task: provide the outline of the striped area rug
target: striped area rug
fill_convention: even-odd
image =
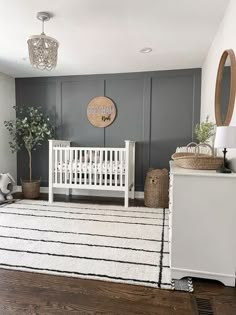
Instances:
[[[168,224],[168,210],[163,209],[139,208],[128,208],[113,206],[90,205],[58,202],[51,204],[45,201],[20,200],[15,203],[0,206],[0,268],[28,271],[75,277],[136,284],[169,289],[173,289],[175,284],[171,281],[169,263]],[[189,290],[189,283],[184,283],[182,289]]]

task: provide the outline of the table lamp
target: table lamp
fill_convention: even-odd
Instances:
[[[217,170],[217,172],[226,173],[231,173],[231,171],[230,169],[226,167],[226,158],[227,148],[236,148],[236,126],[218,126],[216,130],[216,134],[214,146],[216,148],[223,148],[224,159],[223,166],[221,169]]]

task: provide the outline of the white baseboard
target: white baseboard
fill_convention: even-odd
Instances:
[[[71,192],[71,194],[77,196],[75,195],[90,196],[109,197],[124,197],[124,192],[116,191],[97,190],[77,189],[72,189]],[[62,194],[67,195],[68,193],[68,189],[58,188],[54,188],[54,193],[57,194]],[[144,192],[142,191],[135,191],[135,198],[138,199],[144,199]],[[43,193],[48,193],[48,187],[40,187],[40,192]],[[19,186],[16,186],[15,192],[21,192],[22,190],[21,186],[17,185]]]

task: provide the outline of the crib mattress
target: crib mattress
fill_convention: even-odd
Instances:
[[[122,163],[117,161],[118,162],[112,162],[108,161],[107,163],[103,162],[101,163],[89,162],[85,163],[85,162],[81,163],[78,161],[73,161],[72,163],[70,162],[62,162],[64,163],[59,162],[57,165],[57,169],[54,170],[59,172],[62,171],[62,172],[66,172],[67,171],[68,173],[72,171],[74,173],[90,173],[90,172],[98,174],[102,173],[113,174],[117,173],[118,174],[125,174],[125,162]]]

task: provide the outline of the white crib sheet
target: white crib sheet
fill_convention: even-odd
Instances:
[[[73,161],[71,164],[69,160],[68,162],[58,162],[57,167],[57,171],[60,172],[60,171],[65,172],[65,171],[69,172],[72,170],[73,173],[89,173],[91,169],[93,174],[94,173],[100,174],[101,172],[101,166],[102,168],[102,172],[104,175],[107,171],[107,174],[115,174],[117,171],[117,174],[125,174],[125,164],[124,160],[122,165],[122,163],[117,161],[117,163],[108,161],[107,163],[103,162],[102,163],[98,162],[97,164],[94,162],[89,162],[85,163],[85,162],[81,163],[78,161]]]

